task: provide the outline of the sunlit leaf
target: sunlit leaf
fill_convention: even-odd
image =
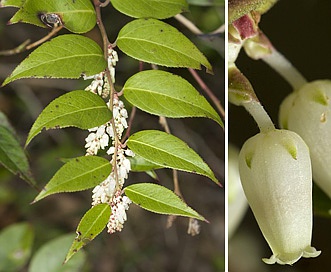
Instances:
[[[125,98],[133,105],[149,113],[161,116],[174,118],[191,117],[206,117],[212,119],[222,126],[223,126],[221,119],[214,109],[208,102],[189,82],[178,76],[164,71],[156,70],[148,70],[136,74],[127,80],[123,89]]]
[[[109,220],[111,213],[111,207],[107,204],[101,204],[94,206],[84,215],[79,224],[76,231],[77,236],[74,240],[72,245],[66,257],[65,262],[66,262],[84,246],[94,239],[106,226]]]
[[[216,183],[220,184],[209,167],[194,150],[189,147],[185,142],[174,136],[161,131],[153,130],[144,130],[136,133],[130,136],[127,142],[128,147],[136,154],[138,154],[146,160],[163,167],[180,170],[207,176]]]
[[[188,9],[186,0],[148,0],[150,1],[142,0],[134,0],[136,1],[128,0],[111,0],[112,5],[119,11],[129,16],[136,18],[150,18],[163,19],[171,17]]]
[[[156,184],[148,183],[140,183],[132,185],[125,188],[125,194],[129,197],[131,201],[143,208],[149,211],[161,214],[174,215],[184,216],[194,218],[205,221],[205,218],[197,213],[197,212],[190,207],[182,200],[172,191],[162,186]]]
[[[102,125],[111,119],[112,114],[108,107],[102,98],[88,91],[76,90],[78,91],[73,91],[61,96],[50,103],[41,113],[33,125],[29,133],[26,143],[27,146],[31,140],[45,128],[47,129],[54,128],[61,128],[73,126],[82,129],[87,129]]]
[[[104,70],[107,64],[104,58],[103,52],[97,43],[86,37],[74,34],[65,34],[57,37],[48,42],[44,43],[36,49],[24,60],[19,64],[9,77],[8,76],[2,85],[3,86],[15,80],[23,78],[79,78],[83,75],[89,76],[97,74]]]
[[[67,234],[56,238],[48,242],[38,249],[36,253],[34,254],[29,267],[29,272],[73,272],[84,271],[83,267],[86,260],[86,255],[83,250],[77,253],[71,260],[64,264],[63,263],[66,256],[66,252],[70,247],[74,238],[75,238],[75,234]]]
[[[81,156],[83,157],[78,157],[71,160],[61,167],[38,195],[33,202],[39,201],[47,196],[57,193],[64,192],[73,192],[85,190],[94,187],[99,184],[107,178],[111,172],[112,167],[108,160],[100,157],[94,156]]]
[[[24,0],[0,0],[0,7],[15,7],[20,8],[23,4],[26,1]]]
[[[13,17],[10,21],[12,23],[16,23],[21,22],[33,24],[42,27],[47,27],[41,20],[41,16],[47,14],[55,14],[59,17],[65,28],[72,32],[77,33],[84,33],[89,31],[95,26],[96,22],[96,17],[95,10],[90,0],[58,1],[60,0],[25,0],[25,1],[22,7]]]
[[[34,232],[30,224],[26,223],[17,223],[9,226],[3,229],[0,233],[0,271],[20,271],[27,262],[31,254],[34,236]]]
[[[196,69],[201,69],[201,65],[205,66],[210,71],[213,69],[207,59],[191,41],[175,28],[166,23],[153,19],[138,19],[129,23],[122,28],[117,39],[117,45],[124,53],[136,59],[146,62],[169,67],[190,67]]]

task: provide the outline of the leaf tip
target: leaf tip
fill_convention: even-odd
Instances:
[[[2,87],[6,86],[9,82],[8,78],[6,78],[3,83],[2,83],[0,87]]]
[[[213,69],[211,65],[210,66],[206,66],[206,73],[213,75],[214,75]]]

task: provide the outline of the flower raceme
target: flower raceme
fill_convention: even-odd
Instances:
[[[113,166],[113,170],[108,177],[93,189],[92,202],[92,206],[104,203],[110,205],[112,212],[107,225],[108,231],[110,234],[122,230],[124,222],[127,220],[126,211],[131,203],[130,199],[126,196],[122,196],[124,183],[131,169],[130,160],[126,157],[135,155],[133,152],[123,146],[119,141],[122,137],[123,132],[128,126],[127,121],[128,115],[123,102],[119,100],[118,96],[115,94],[110,102],[107,103],[108,107],[112,109],[113,115],[113,119],[98,127],[89,129],[89,134],[85,140],[86,156],[90,156],[97,155],[100,149],[105,150],[107,154],[112,156],[110,162]],[[91,92],[104,98],[110,97],[110,84],[104,71],[98,74],[85,79],[94,79],[91,83],[85,90]],[[110,73],[111,81],[115,83],[115,65],[118,60],[117,53],[112,48],[108,48],[108,68]],[[112,107],[109,106],[112,101]]]
[[[313,176],[314,181],[318,184],[325,193],[331,198],[331,173],[330,169],[331,161],[331,128],[330,121],[331,105],[330,101],[331,93],[331,80],[318,80],[313,82],[305,84],[297,90],[286,97],[280,107],[279,119],[281,127],[294,131],[302,137],[309,147],[312,162]]]
[[[262,132],[247,140],[240,151],[239,160],[239,168],[241,180],[246,197],[262,232],[272,251],[273,255],[268,259],[263,259],[264,263],[271,264],[277,263],[291,265],[296,262],[302,257],[316,257],[321,253],[311,246],[312,226],[312,180],[311,165],[308,148],[303,140],[294,132],[283,130],[272,129],[268,131]]]

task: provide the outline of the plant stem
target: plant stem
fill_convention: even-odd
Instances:
[[[183,199],[182,192],[181,194],[178,178],[178,171],[174,169],[172,170],[173,174],[174,192],[180,197]],[[166,118],[162,116],[159,117],[159,122],[160,124],[168,134],[171,134],[170,127],[169,129],[168,123]]]
[[[297,69],[279,52],[274,48],[272,48],[272,53],[267,55],[261,59],[265,62],[272,68],[282,76],[293,88],[295,90],[299,89],[301,86],[307,83],[307,81]]]
[[[0,56],[8,56],[20,53],[26,50],[26,46],[32,41],[29,39],[25,41],[21,44],[15,48],[7,50],[0,51]]]
[[[64,27],[61,25],[57,27],[54,27],[52,30],[52,31],[45,36],[39,40],[31,44],[26,47],[26,50],[28,50],[35,47],[49,39],[62,29]]]
[[[214,104],[224,120],[225,117],[225,113],[224,109],[219,100],[205,83],[194,69],[190,68],[189,67],[189,71],[200,86],[206,93],[210,98]]]
[[[250,102],[244,103],[242,104],[247,111],[251,114],[258,126],[261,132],[265,133],[276,128],[275,127],[271,119],[259,101],[251,100]]]
[[[192,22],[182,15],[181,14],[177,14],[177,15],[173,17],[187,28],[194,34],[199,35],[203,34],[203,33],[200,29],[196,27],[196,25],[192,23]]]
[[[96,2],[100,2],[99,1],[95,1],[95,10],[96,10],[97,22],[103,42],[104,57],[107,63],[108,63],[108,51],[109,47],[113,48],[113,46],[109,41],[103,22],[101,16],[101,4]],[[113,130],[114,138],[114,144],[113,165],[113,169],[115,176],[116,183],[116,187],[119,188],[119,179],[118,175],[117,158],[118,148],[120,144],[121,144],[117,134],[114,118],[112,118],[110,122],[111,122]],[[108,65],[105,71],[105,73],[110,87],[110,91],[109,106],[110,110],[113,111],[113,103],[115,95],[115,89],[110,72]]]

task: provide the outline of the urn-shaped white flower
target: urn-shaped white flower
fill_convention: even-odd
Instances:
[[[320,186],[327,195],[331,198],[331,119],[331,100],[331,80],[318,80],[304,85],[298,90],[288,96],[281,105],[280,110],[280,123],[281,127],[294,131],[302,137],[309,147],[311,156],[314,181]]]
[[[273,253],[269,259],[263,259],[264,263],[271,264],[277,263],[291,265],[297,261],[302,257],[316,257],[321,253],[311,246],[312,226],[312,180],[311,165],[308,148],[303,140],[294,132],[283,130],[270,129],[270,130],[262,132],[247,140],[241,150],[239,157],[239,167],[241,180],[247,199],[261,230]]]

